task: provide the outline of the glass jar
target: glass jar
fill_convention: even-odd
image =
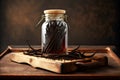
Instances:
[[[65,15],[66,11],[65,10],[61,10],[57,9],[58,10],[54,9],[49,9],[51,10],[46,10],[44,11],[45,21],[42,25],[41,38],[42,39],[41,42],[42,40],[41,45],[42,49],[42,53],[51,54],[66,54],[67,52],[68,38],[67,39],[68,35],[68,28],[67,24],[64,19],[65,19]]]

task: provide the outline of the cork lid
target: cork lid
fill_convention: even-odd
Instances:
[[[47,10],[44,10],[44,13],[47,14],[65,14],[67,12],[65,10],[59,9],[51,9]]]

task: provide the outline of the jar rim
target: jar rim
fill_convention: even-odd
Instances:
[[[49,10],[44,10],[44,13],[47,14],[65,14],[66,12],[66,10],[60,9],[47,9]]]

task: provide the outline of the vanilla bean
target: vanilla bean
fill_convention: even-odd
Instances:
[[[78,47],[74,49],[70,52],[69,51],[69,55],[79,56],[77,57],[82,58],[90,58],[92,57],[97,53],[93,52],[92,55],[86,56],[85,53],[82,53],[79,51],[78,50],[80,46],[80,44]]]
[[[26,43],[28,44],[29,48],[30,48],[34,51],[36,49],[32,48],[32,47],[27,39]]]
[[[29,47],[31,50],[26,51],[28,52],[23,52],[24,54],[29,55],[41,55],[41,51],[42,50],[38,49],[37,50],[33,48],[30,44],[28,40],[26,42]]]

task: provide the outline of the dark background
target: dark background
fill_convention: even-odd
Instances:
[[[119,46],[120,42],[120,36],[119,38],[120,33],[119,14],[119,0],[0,0],[0,50],[4,49],[9,45],[26,45],[25,41],[28,40],[29,40],[32,45],[40,45],[41,41],[41,33],[40,35],[41,28],[35,28],[35,26],[40,19],[41,15],[43,15],[43,11],[46,9],[52,9],[57,8],[64,9],[68,12],[66,13],[68,16],[68,22],[70,26],[69,33],[69,37],[68,42],[69,40],[69,45],[74,45],[78,44],[83,45],[114,45]]]

